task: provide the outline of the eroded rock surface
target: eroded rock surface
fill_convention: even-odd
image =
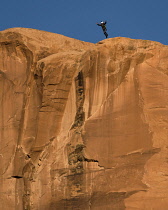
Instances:
[[[97,44],[87,43],[60,35],[31,29],[15,28],[0,32],[0,165],[0,209],[14,210],[45,210],[80,209],[85,210],[94,209],[98,210],[107,209],[121,210],[126,209],[131,210],[135,209],[146,210],[152,209],[157,210],[166,210],[168,205],[168,47],[156,42],[141,40],[134,40],[127,38],[116,38],[108,39]]]

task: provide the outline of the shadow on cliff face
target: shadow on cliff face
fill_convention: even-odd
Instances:
[[[107,193],[97,192],[91,195],[92,196],[88,196],[82,195],[84,196],[77,197],[70,199],[65,199],[58,202],[54,202],[50,204],[48,208],[46,206],[46,209],[51,210],[56,210],[54,209],[61,210],[65,210],[63,209],[69,210],[73,209],[74,210],[78,210],[101,209],[101,210],[104,209],[108,210],[113,209],[121,209],[119,210],[125,209],[124,200],[133,194],[137,192],[138,191],[134,191],[130,192],[113,192]]]

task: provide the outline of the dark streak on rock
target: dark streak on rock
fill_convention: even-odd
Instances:
[[[24,177],[21,176],[12,176],[12,178],[14,178],[19,179]]]

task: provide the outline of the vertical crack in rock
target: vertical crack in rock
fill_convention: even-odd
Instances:
[[[23,169],[24,183],[24,187],[23,202],[23,209],[27,210],[31,209],[30,197],[31,195],[32,190],[31,189],[31,183],[33,180],[33,175],[35,171],[35,166],[31,163],[33,162],[28,162],[30,163],[27,163]]]
[[[86,190],[85,176],[86,170],[86,163],[92,162],[94,163],[98,163],[98,160],[90,159],[86,158],[84,152],[85,145],[84,145],[82,137],[82,131],[83,125],[85,118],[85,114],[83,108],[85,97],[84,83],[83,72],[81,71],[75,79],[76,95],[76,114],[75,118],[74,123],[71,128],[70,133],[71,138],[69,144],[67,144],[68,163],[69,165],[69,173],[67,177],[67,185],[66,190],[67,198],[72,199],[73,197],[76,201],[78,206],[78,201],[79,203],[81,199],[83,200],[87,200],[84,195]],[[69,201],[65,201],[65,205],[67,205]]]
[[[84,86],[83,72],[81,71],[80,71],[75,79],[76,95],[76,114],[75,119],[70,131],[72,136],[70,143],[67,146],[68,159],[68,163],[70,168],[70,176],[67,177],[67,193],[70,197],[72,196],[73,197],[81,194],[82,192],[83,181],[83,177],[82,175],[84,170],[83,161],[85,161],[85,158],[83,152],[84,146],[81,134],[83,123],[84,123],[85,115],[83,108],[84,101],[85,97]],[[74,178],[75,175],[79,175]]]
[[[38,65],[38,69],[37,67],[34,73],[34,80],[35,80],[38,93],[39,93],[41,105],[42,103],[43,88],[44,86],[43,81],[43,77],[42,72],[45,66],[44,62],[41,62],[39,66]]]
[[[80,128],[83,124],[85,118],[85,114],[83,110],[84,99],[85,99],[84,87],[83,72],[81,72],[83,71],[79,72],[77,77],[75,78],[76,94],[76,104],[77,110],[75,118],[75,120],[74,124],[73,124],[71,129],[75,129]]]
[[[77,172],[79,172],[79,173],[83,171],[83,164],[80,162],[82,162],[84,158],[83,153],[83,149],[84,147],[82,139],[80,139],[81,137],[81,132],[82,126],[84,122],[85,114],[83,108],[84,100],[85,96],[84,89],[83,72],[81,71],[80,71],[75,79],[76,95],[76,114],[75,118],[74,123],[71,128],[71,131],[73,135],[77,140],[71,145],[71,143],[67,145],[68,147],[68,162],[71,167],[71,171],[73,174]],[[77,135],[77,139],[76,137]]]

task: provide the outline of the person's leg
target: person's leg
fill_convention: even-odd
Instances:
[[[108,36],[107,32],[104,32],[104,34],[106,37],[107,39]]]

